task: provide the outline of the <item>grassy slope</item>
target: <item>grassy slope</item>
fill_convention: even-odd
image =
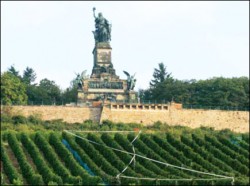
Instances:
[[[211,128],[204,127],[196,129],[192,129],[187,127],[178,126],[172,127],[162,123],[158,122],[151,126],[147,127],[142,126],[139,124],[121,124],[123,123],[114,124],[108,121],[101,127],[97,124],[87,121],[83,123],[69,124],[65,123],[60,120],[54,121],[45,121],[31,122],[27,121],[25,124],[10,122],[5,122],[1,123],[2,141],[8,149],[7,136],[9,131],[13,131],[17,134],[17,138],[19,138],[21,132],[29,134],[30,139],[34,139],[36,131],[41,131],[46,138],[49,138],[50,133],[56,133],[62,139],[62,132],[64,129],[73,130],[99,130],[103,131],[108,130],[133,130],[136,128],[140,129],[152,139],[153,139],[153,136],[157,136],[166,141],[166,134],[171,134],[177,141],[181,142],[181,135],[185,135],[192,141],[194,141],[190,135],[195,134],[200,137],[206,141],[204,137],[206,135],[215,137],[216,139],[220,136],[223,136],[228,139],[235,141],[243,141],[243,147],[239,147],[245,151],[249,152],[249,133],[242,134],[238,133],[234,133],[229,130],[216,131]],[[233,166],[229,166],[235,172],[227,172],[231,174],[236,177],[236,183],[240,184],[249,184],[249,175],[245,175],[235,170]],[[186,160],[197,163],[195,160],[187,156],[185,152],[177,149],[174,144],[169,144],[178,151],[182,153]],[[166,153],[162,152],[158,152],[154,149],[154,154],[152,154],[152,157],[158,157],[165,158],[161,155]],[[213,156],[214,160],[227,164],[224,160],[217,157],[211,153],[210,156]],[[141,149],[137,143],[136,151],[139,153],[143,154],[146,152]],[[35,169],[32,159],[28,158],[29,164],[30,162]],[[229,147],[230,150],[241,155],[236,150]],[[139,167],[143,165],[148,162],[137,162],[140,163]],[[248,173],[249,171],[249,165],[245,165],[241,163],[240,165],[243,166],[248,167]],[[151,147],[145,142],[146,147],[149,148]],[[164,151],[168,152],[168,149],[161,148]],[[212,163],[211,162],[212,166],[217,166],[216,163]],[[129,140],[129,136],[123,135],[128,140]],[[180,160],[180,157],[175,157],[173,155],[171,156]],[[155,182],[148,182],[148,184],[155,184]],[[159,182],[156,184],[165,184],[167,183]],[[111,135],[111,138],[115,140],[114,135]],[[140,184],[146,184],[146,182],[140,182]],[[102,156],[108,161],[104,156],[100,152],[101,156]],[[156,165],[156,169],[161,166]],[[138,141],[142,142],[141,137]],[[206,170],[210,172],[215,170]],[[97,135],[99,139],[101,139],[99,135]],[[224,157],[228,155],[224,153]],[[232,157],[229,161],[233,161]],[[189,176],[195,177],[193,174]],[[167,163],[168,161],[166,158],[165,160]],[[191,166],[190,166],[190,168],[196,168]],[[134,182],[130,182],[132,183],[139,184]],[[204,168],[202,164],[200,165]],[[62,160],[63,165],[65,166],[63,162]],[[96,147],[92,145],[94,148]],[[193,150],[196,154],[195,150]],[[240,161],[236,159],[238,162]],[[209,161],[207,161],[209,165]]]

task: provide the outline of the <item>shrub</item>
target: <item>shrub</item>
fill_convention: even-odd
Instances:
[[[64,119],[54,119],[50,121],[50,123],[63,124],[64,124],[66,123],[62,120]]]
[[[34,124],[38,124],[42,122],[42,121],[39,115],[31,115],[27,118],[28,120],[28,121]]]
[[[19,178],[13,180],[13,185],[23,185],[22,179],[21,181]]]
[[[245,177],[239,177],[235,179],[235,185],[249,185],[249,179]]]
[[[158,121],[154,123],[152,127],[152,128],[157,129],[161,129],[161,126],[164,124],[160,121]]]
[[[209,132],[214,131],[214,127],[202,126],[199,128],[204,131],[208,131]]]
[[[102,125],[104,125],[108,126],[111,131],[112,125],[113,127],[113,122],[109,120],[103,120]]]
[[[105,125],[100,125],[100,129],[101,131],[105,131],[110,130],[109,126]]]
[[[85,119],[83,123],[86,124],[93,124],[93,120],[89,119],[86,120]]]
[[[21,115],[15,115],[17,116],[13,116],[12,119],[14,124],[23,124],[27,123],[27,118],[25,116]]]
[[[1,114],[1,122],[12,123],[13,121],[10,115],[6,114]]]
[[[2,112],[1,114],[5,114],[9,116],[12,116],[13,112],[13,107],[9,106],[4,106],[1,108]]]
[[[129,124],[119,123],[114,126],[118,129],[116,130],[131,130],[131,126],[130,128]]]
[[[58,185],[56,182],[50,181],[48,182],[48,186],[57,185]]]

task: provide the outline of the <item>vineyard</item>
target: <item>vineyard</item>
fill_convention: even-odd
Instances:
[[[170,133],[161,133],[153,134],[136,131],[126,132],[80,132],[74,131],[52,132],[33,132],[29,133],[4,131],[1,136],[1,184],[30,185],[122,185],[249,185],[249,139],[248,135],[243,136],[240,140],[233,141],[226,136],[215,134],[182,133],[179,135],[174,135]]]

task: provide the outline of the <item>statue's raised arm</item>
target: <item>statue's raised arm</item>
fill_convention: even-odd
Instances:
[[[93,9],[93,14],[94,18],[96,18],[95,13],[96,8],[94,6]]]
[[[98,16],[95,15],[95,10],[96,10],[94,6],[93,10],[93,14],[95,19],[95,31],[93,31],[94,36],[96,43],[101,42],[109,42],[111,39],[111,26],[108,21],[108,20],[103,17],[102,13],[98,13]]]

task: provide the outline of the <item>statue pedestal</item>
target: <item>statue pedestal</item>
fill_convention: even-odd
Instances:
[[[136,92],[134,91],[129,91],[129,98],[128,98],[130,103],[132,103],[137,102],[136,97]]]
[[[117,77],[116,75],[115,68],[114,70],[111,58],[111,53],[112,49],[109,42],[99,42],[101,43],[96,43],[95,47],[93,51],[94,59],[94,66],[92,71],[91,78],[105,78],[110,77],[113,79],[119,79],[118,75]]]
[[[101,100],[102,96],[104,100],[108,100],[120,102],[129,102],[133,103],[137,102],[136,95],[135,91],[130,90],[130,91],[126,90],[128,89],[127,80],[121,79],[116,74],[115,70],[111,61],[111,53],[112,49],[109,42],[99,42],[98,44],[97,42],[93,51],[94,59],[94,66],[90,78],[83,80],[82,90],[78,90],[78,99],[77,104],[83,105],[85,103]]]
[[[81,90],[78,90],[77,95],[77,106],[80,106],[85,103],[84,94],[85,93]]]

